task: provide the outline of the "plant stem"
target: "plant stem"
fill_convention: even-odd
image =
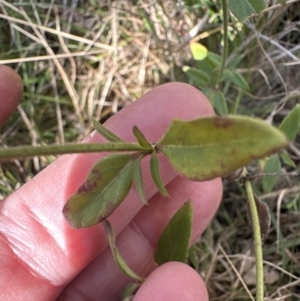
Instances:
[[[255,251],[256,259],[256,300],[259,301],[264,301],[264,280],[263,265],[262,244],[260,226],[259,218],[257,210],[256,202],[255,201],[251,184],[249,180],[246,180],[245,184],[247,193],[250,210],[252,221],[254,236]]]
[[[222,60],[222,64],[220,70],[219,69],[218,80],[215,82],[217,83],[222,76],[224,71],[227,57],[228,53],[228,37],[227,35],[228,19],[227,0],[222,0],[223,19],[223,40],[224,44],[223,47]]]
[[[17,158],[21,158],[37,156],[54,155],[64,154],[79,153],[107,152],[137,151],[140,152],[147,152],[151,153],[153,149],[141,147],[138,143],[130,143],[119,142],[115,143],[85,143],[73,144],[55,145],[39,146],[35,147],[31,146],[24,146],[8,148],[7,149],[1,148],[0,151],[0,161]]]

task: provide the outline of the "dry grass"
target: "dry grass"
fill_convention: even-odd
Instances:
[[[18,109],[1,132],[0,139],[3,146],[22,144],[36,145],[79,141],[92,130],[92,118],[104,121],[124,106],[132,102],[150,89],[162,83],[186,78],[180,67],[185,62],[193,64],[187,43],[191,38],[205,44],[209,50],[219,54],[222,50],[222,22],[219,12],[219,4],[215,1],[206,1],[209,8],[197,7],[190,8],[186,5],[175,5],[173,1],[91,1],[0,1],[0,25],[3,33],[0,45],[0,63],[9,65],[19,72],[24,81],[25,91],[23,99]],[[240,95],[236,88],[228,91],[228,104],[232,104],[241,96],[238,113],[259,116],[277,125],[299,101],[300,46],[299,20],[300,1],[288,1],[289,5],[280,8],[275,1],[270,1],[270,8],[251,23],[243,26],[231,19],[229,61],[240,54],[246,55],[238,68],[247,77],[252,93]],[[253,270],[252,233],[246,218],[246,199],[243,187],[237,182],[225,183],[224,200],[218,214],[202,238],[193,250],[191,260],[208,285],[211,300],[250,300],[255,291]],[[260,198],[266,202],[271,210],[272,222],[270,232],[264,243],[264,255],[267,279],[266,286],[266,300],[298,300],[300,296],[300,237],[299,177],[282,176],[274,191],[268,194],[262,192],[261,179],[254,180],[254,187]],[[53,156],[4,163],[0,168],[0,198],[9,194],[54,160]],[[299,135],[288,151],[297,168],[283,165],[283,171],[299,170],[300,152]],[[250,171],[257,172],[257,166],[250,166]]]

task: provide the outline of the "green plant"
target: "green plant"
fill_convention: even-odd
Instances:
[[[244,93],[249,91],[250,89],[246,79],[241,73],[236,70],[239,64],[242,60],[244,56],[242,54],[227,62],[228,50],[228,8],[240,22],[244,22],[252,13],[259,13],[266,8],[266,4],[264,0],[241,1],[231,0],[228,1],[224,0],[222,1],[223,17],[223,52],[222,56],[210,51],[203,45],[197,42],[191,41],[190,46],[191,52],[196,64],[194,67],[188,66],[183,66],[183,70],[187,75],[195,86],[199,87],[208,98],[216,110],[221,115],[225,115],[230,112],[236,115],[240,99]],[[239,94],[231,108],[228,108],[228,104],[226,100],[226,94],[229,90],[231,86],[239,91]]]
[[[153,180],[160,192],[164,195],[168,195],[160,176],[157,153],[163,153],[177,172],[191,180],[202,181],[229,174],[242,167],[252,160],[271,154],[287,146],[288,140],[283,133],[258,119],[239,116],[233,116],[219,117],[215,116],[202,118],[190,121],[173,120],[173,121],[160,141],[154,144],[149,143],[146,138],[137,127],[132,128],[138,143],[126,143],[94,120],[94,124],[97,131],[110,142],[109,143],[35,147],[19,147],[0,150],[0,158],[5,159],[54,153],[72,153],[80,151],[90,152],[109,151],[123,153],[109,155],[96,163],[90,172],[86,180],[70,198],[63,209],[63,214],[71,226],[77,228],[86,228],[103,222],[115,260],[122,270],[129,276],[138,281],[144,281],[141,277],[132,272],[116,248],[115,235],[111,225],[107,219],[125,198],[134,182],[141,199],[146,202],[140,167],[141,160],[146,156],[151,156],[150,167]],[[161,264],[169,260],[181,260],[185,262],[187,257],[192,217],[192,204],[188,201],[175,215],[167,226],[159,241],[155,257],[156,261]],[[294,134],[298,130],[299,122],[295,124],[295,119],[299,121],[300,111],[300,106],[297,106],[283,122],[281,127],[283,131],[290,130],[289,124],[293,124]],[[256,236],[256,244],[260,239],[258,232],[260,233],[255,203],[250,202],[251,213]],[[246,184],[249,199],[254,199],[250,183],[247,179]],[[257,252],[260,265],[262,261],[261,253]],[[177,247],[177,240],[181,241],[181,248]],[[258,293],[263,296],[263,290]]]
[[[201,62],[205,60],[200,57],[193,56],[199,63],[199,68],[196,68],[196,71],[205,71],[203,77],[202,83],[197,84],[197,80],[201,81],[201,73],[196,75],[194,84],[202,88],[213,104],[217,111],[221,115],[225,115],[229,112],[236,113],[238,106],[238,102],[243,92],[247,92],[249,88],[246,80],[240,73],[236,71],[236,67],[240,61],[238,56],[232,65],[232,60],[226,64],[225,61],[227,54],[227,48],[224,43],[224,49],[223,55],[219,56],[212,52],[207,51],[208,62]],[[138,190],[142,200],[146,202],[143,190],[140,174],[140,170],[138,167],[144,155],[151,154],[138,147],[134,150],[142,152],[144,153],[137,158],[125,156],[125,160],[129,158],[134,160],[133,165],[129,161],[126,171],[130,176],[131,183],[134,182]],[[241,92],[233,108],[228,108],[226,91],[231,85],[237,87]],[[268,158],[263,170],[268,173],[278,172],[279,168],[278,162],[280,163],[278,154]],[[165,194],[167,193],[163,191],[164,187],[160,181],[159,176],[156,157],[153,151],[152,164],[152,172],[157,185],[159,186],[161,191]],[[270,191],[274,185],[275,176],[266,176],[263,181],[264,183],[264,191]],[[252,9],[250,4],[256,1],[245,1],[241,4],[246,4],[246,16],[239,17],[242,21],[250,14],[248,13],[256,12],[256,8]],[[288,162],[292,165],[293,163],[286,154],[285,152],[280,153],[280,158],[286,162]],[[87,148],[80,146],[73,146],[75,147],[74,151],[83,151],[90,152]],[[49,150],[48,154],[56,154],[61,153],[59,149],[54,148]],[[229,1],[229,7],[234,12],[232,6],[234,3],[238,5],[243,1]],[[225,42],[227,39],[225,21],[224,24],[224,42]],[[211,63],[212,65],[207,69],[208,71],[205,70],[205,63]],[[134,149],[134,145],[130,144],[127,150],[132,150]],[[122,150],[121,146],[115,145],[116,149]],[[148,149],[149,145],[144,144],[143,148]],[[285,131],[286,135],[289,135],[290,131]],[[98,146],[90,146],[95,148],[96,152]],[[110,158],[114,160],[121,159],[120,158]],[[130,183],[127,182],[125,186],[128,187]],[[221,91],[220,87],[225,87]],[[293,129],[297,129],[296,124]],[[237,17],[239,12],[237,8]],[[131,174],[133,168],[133,177]],[[294,121],[298,121],[295,117]],[[139,142],[143,138],[139,138]],[[109,230],[109,226],[105,227]],[[195,42],[193,45],[197,45]],[[110,230],[108,233],[112,233]]]
[[[243,54],[227,62],[228,48],[228,8],[240,22],[244,22],[247,18],[253,14],[260,14],[266,7],[266,1],[262,0],[247,0],[243,1],[233,0],[222,0],[223,20],[223,55],[221,56],[210,51],[203,45],[193,41],[190,42],[190,47],[193,58],[196,63],[194,67],[184,66],[183,70],[194,84],[200,88],[211,102],[217,112],[221,115],[225,115],[229,112],[233,114],[237,113],[238,108],[242,95],[250,90],[247,80],[236,70],[238,65],[243,58]],[[260,232],[268,232],[265,225],[270,223],[267,207],[256,198],[253,192],[249,179],[246,179],[245,184],[250,209],[254,235],[256,259],[256,273],[257,277],[256,284],[257,300],[264,300],[264,284],[262,250],[262,242]],[[264,165],[265,176],[263,180],[263,189],[266,193],[272,190],[278,179],[281,166],[279,155],[275,154],[267,159]],[[285,118],[280,127],[286,134],[290,140],[294,139],[299,129],[300,117],[299,105],[297,105],[291,113]],[[229,108],[226,99],[226,94],[231,86],[239,91],[234,104]],[[287,164],[295,167],[294,163],[285,152],[282,152],[281,159]],[[278,1],[283,5],[287,1]]]

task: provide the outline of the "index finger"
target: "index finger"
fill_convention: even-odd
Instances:
[[[1,103],[0,112],[0,128],[13,112],[16,108],[21,98],[23,90],[23,86],[22,81],[19,75],[9,67],[4,65],[0,65],[0,94],[2,99]]]

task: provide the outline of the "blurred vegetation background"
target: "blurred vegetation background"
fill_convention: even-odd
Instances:
[[[268,8],[244,23],[239,22],[233,15],[229,15],[227,32],[229,40],[226,64],[228,70],[223,79],[216,81],[217,73],[209,74],[210,62],[218,71],[224,43],[223,18],[221,0],[151,0],[145,1],[123,0],[64,0],[38,1],[28,0],[0,1],[0,64],[9,65],[19,73],[24,82],[24,96],[17,110],[0,132],[1,146],[38,145],[79,141],[92,131],[92,117],[103,122],[118,111],[157,85],[172,81],[183,81],[192,84],[206,93],[219,114],[234,113],[259,117],[277,126],[296,104],[300,102],[300,0],[289,0],[283,6],[277,1],[268,1]],[[286,172],[299,172],[300,152],[300,135],[276,160],[264,159],[248,167],[255,174],[265,171],[278,171],[283,173],[276,177],[258,177],[252,180],[257,197],[269,206],[271,214],[271,227],[263,245],[266,274],[266,300],[300,300],[300,195],[299,176],[292,176]],[[224,198],[217,215],[201,239],[190,249],[190,263],[200,274],[207,284],[211,300],[249,300],[255,291],[255,283],[252,230],[249,226],[245,193],[241,183],[224,180]],[[3,162],[0,167],[0,199],[11,193],[54,160],[53,156]],[[190,45],[198,45],[204,53],[206,58],[195,57]]]

